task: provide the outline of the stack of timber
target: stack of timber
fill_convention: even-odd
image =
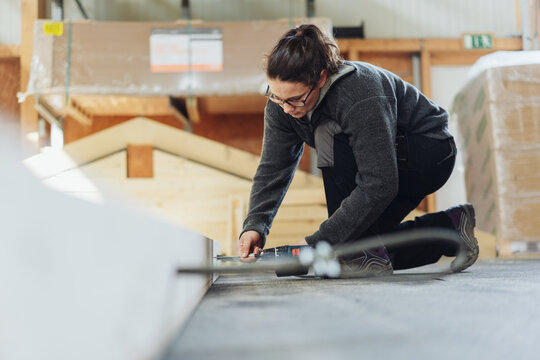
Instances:
[[[118,196],[135,206],[174,223],[187,227],[219,242],[224,253],[232,254],[236,252],[236,240],[241,230],[242,222],[247,210],[251,181],[259,161],[257,156],[187,132],[143,118],[136,118],[66,145],[63,150],[49,150],[25,160],[25,164],[46,184],[61,191],[93,201],[102,202]],[[298,171],[276,219],[271,234],[268,239],[268,246],[299,242],[306,235],[316,230],[318,226],[327,216],[321,179],[303,171]],[[138,152],[138,156],[130,157],[132,151]],[[140,161],[131,161],[131,159],[147,159]]]

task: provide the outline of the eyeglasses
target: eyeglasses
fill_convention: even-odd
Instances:
[[[270,92],[269,86],[268,85],[265,95],[269,100],[282,106],[283,106],[284,102],[291,106],[296,107],[304,107],[306,102],[308,98],[312,92],[314,90],[315,86],[312,87],[306,96],[303,100],[284,100],[276,98],[273,93]]]

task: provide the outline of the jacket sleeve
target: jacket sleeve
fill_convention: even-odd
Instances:
[[[340,207],[325,221],[321,224],[319,230],[305,239],[311,246],[322,240],[335,244],[355,239],[367,230],[376,220],[395,197],[398,191],[398,174],[395,145],[397,107],[395,98],[382,96],[376,96],[364,100],[354,105],[346,112],[341,121],[342,130],[348,137],[358,169],[355,179],[356,186],[349,196],[342,202]]]
[[[274,104],[267,104],[265,111],[263,144],[260,162],[253,180],[250,197],[248,214],[244,222],[242,233],[249,230],[255,230],[262,236],[264,245],[274,218],[291,182],[303,152],[303,142],[283,115],[278,113],[282,109],[269,109]]]

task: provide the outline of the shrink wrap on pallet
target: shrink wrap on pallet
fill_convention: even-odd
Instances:
[[[325,18],[272,20],[268,21],[232,22],[209,22],[195,21],[185,22],[94,22],[86,21],[55,23],[45,20],[38,20],[35,25],[35,45],[28,91],[24,96],[31,94],[124,95],[157,96],[191,96],[263,94],[266,88],[266,80],[263,63],[265,54],[269,53],[280,36],[293,26],[308,22],[316,24],[327,33],[331,34],[331,21]]]
[[[499,52],[483,57],[471,70],[472,77],[455,98],[452,114],[457,120],[460,136],[459,148],[464,153],[465,177],[467,197],[475,206],[476,212],[477,228],[496,235],[499,253],[503,255],[519,252],[540,252],[540,223],[537,218],[540,211],[540,51],[522,52]]]

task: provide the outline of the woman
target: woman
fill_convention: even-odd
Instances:
[[[474,263],[478,256],[478,245],[474,233],[474,210],[471,204],[461,205],[447,210],[418,217],[413,221],[401,222],[427,195],[437,190],[447,181],[454,167],[456,152],[454,140],[447,127],[448,114],[414,87],[390,72],[367,63],[342,61],[336,45],[315,26],[307,24],[286,32],[267,57],[268,101],[265,110],[264,138],[261,160],[253,180],[249,210],[239,242],[239,251],[242,258],[261,251],[273,220],[295,172],[305,143],[317,150],[318,166],[322,172],[329,218],[321,224],[319,230],[304,239],[311,246],[323,240],[333,244],[360,240],[364,237],[395,231],[427,227],[449,228],[459,232],[461,244],[431,241],[409,246],[383,246],[360,254],[352,259],[341,259],[342,270],[363,272],[367,275],[391,274],[393,270],[410,268],[437,262],[441,256],[458,256],[452,263],[453,271],[461,271]]]

